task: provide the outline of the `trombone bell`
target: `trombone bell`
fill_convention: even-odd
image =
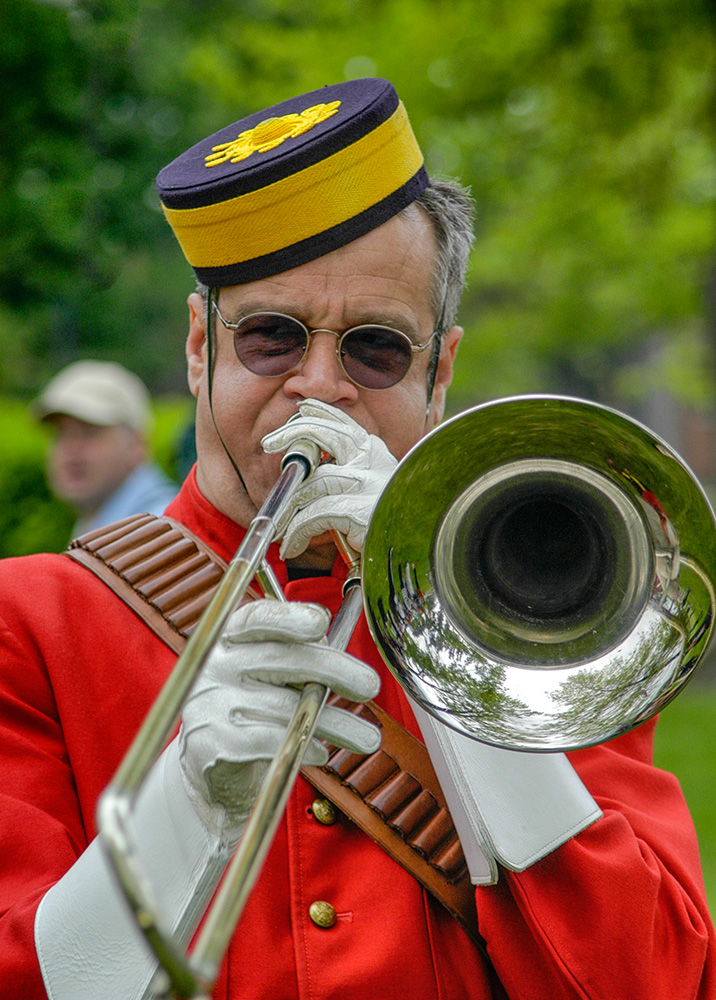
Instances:
[[[546,396],[506,399],[467,411],[433,431],[403,459],[384,492],[372,519],[363,555],[364,602],[373,637],[397,680],[418,703],[447,725],[471,737],[508,749],[551,751],[585,747],[618,736],[651,717],[673,698],[692,674],[708,644],[713,626],[716,565],[716,527],[710,506],[694,477],[670,447],[637,423],[612,410],[580,400]]]

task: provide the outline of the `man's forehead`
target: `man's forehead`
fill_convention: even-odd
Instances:
[[[331,314],[342,325],[373,323],[419,329],[421,310],[431,311],[431,294],[434,259],[434,239],[428,218],[417,212],[411,217],[399,216],[347,246],[301,266],[257,281],[220,290],[219,296],[226,319],[237,320],[250,313],[270,310],[295,316],[310,325],[323,322],[321,316]]]

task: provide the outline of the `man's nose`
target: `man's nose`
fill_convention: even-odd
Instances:
[[[284,384],[284,391],[293,398],[315,398],[331,404],[341,400],[350,402],[356,400],[358,393],[357,386],[348,379],[340,363],[336,348],[338,334],[324,329],[313,331],[308,348],[301,362]]]

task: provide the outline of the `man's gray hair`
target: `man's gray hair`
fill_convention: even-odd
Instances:
[[[454,325],[461,300],[469,258],[474,238],[474,204],[468,189],[454,181],[431,181],[418,198],[403,210],[404,214],[414,211],[414,206],[419,206],[428,216],[433,226],[437,244],[435,269],[431,296],[436,317],[441,324],[440,334]],[[205,284],[197,283],[197,290],[207,302],[209,289]]]
[[[432,298],[436,316],[441,324],[441,335],[455,323],[464,287],[469,258],[474,240],[474,202],[468,189],[454,181],[431,181],[413,204],[421,207],[429,217],[433,225],[437,241],[436,262],[432,293]]]

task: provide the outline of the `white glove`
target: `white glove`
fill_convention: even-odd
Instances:
[[[306,549],[311,539],[331,529],[341,532],[355,551],[362,551],[365,536],[377,499],[398,463],[381,439],[369,433],[350,417],[338,409],[316,400],[306,400],[299,403],[299,415],[292,417],[283,427],[263,437],[262,446],[267,453],[281,453],[287,451],[298,439],[309,438],[335,459],[335,464],[320,465],[296,493],[287,513],[278,526],[278,535],[284,535],[280,553],[283,559],[295,557]]]
[[[263,600],[247,603],[232,615],[223,638],[211,654],[186,703],[179,737],[181,762],[191,800],[209,830],[232,841],[237,836],[259,790],[266,771],[278,748],[301,695],[295,687],[314,680],[351,701],[364,701],[376,696],[381,682],[373,669],[350,655],[320,644],[329,624],[329,613],[320,605]],[[346,711],[327,705],[320,714],[315,737],[310,743],[303,762],[321,766],[329,755],[320,740],[361,753],[373,752],[381,743],[378,728]]]
[[[44,896],[37,910],[35,925],[36,949],[48,997],[57,1000],[144,1000],[157,965],[122,893],[100,833],[67,872]],[[189,942],[231,855],[228,846],[208,831],[188,798],[175,739],[152,767],[137,796],[132,813],[132,826],[137,854],[164,923],[183,943]]]

